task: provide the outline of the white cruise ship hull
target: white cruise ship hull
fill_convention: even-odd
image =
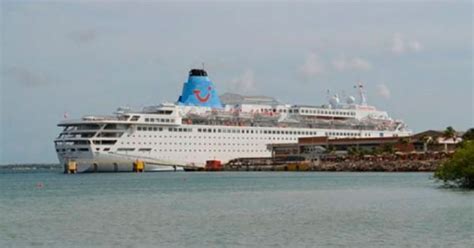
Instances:
[[[76,162],[78,173],[95,172],[133,172],[133,165],[137,157],[135,156],[118,156],[113,154],[89,153],[85,153],[83,154],[78,154],[70,156],[63,156],[59,155],[59,160],[65,171],[68,161],[72,160]],[[172,165],[164,161],[158,161],[151,159],[145,159],[145,172],[169,172],[184,171],[183,167],[178,165]]]

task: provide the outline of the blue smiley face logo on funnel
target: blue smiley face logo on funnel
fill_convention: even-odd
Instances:
[[[184,83],[182,93],[178,100],[178,104],[182,105],[193,106],[202,106],[214,108],[223,108],[213,83],[209,79],[206,71],[199,69],[192,69],[189,73],[188,81]]]

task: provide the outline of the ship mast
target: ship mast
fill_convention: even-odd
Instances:
[[[353,87],[358,89],[358,91],[360,99],[360,105],[365,106],[367,105],[367,101],[364,89],[363,89],[364,87],[361,81],[358,81],[357,85]]]

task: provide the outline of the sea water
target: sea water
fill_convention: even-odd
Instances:
[[[431,173],[402,173],[254,172],[198,172],[81,174],[66,175],[58,171],[20,172],[5,170],[0,172],[0,247],[472,247],[474,218],[474,192],[441,188],[439,182],[433,181]]]

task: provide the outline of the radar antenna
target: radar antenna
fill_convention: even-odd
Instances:
[[[358,84],[353,87],[356,88],[357,88],[359,94],[360,100],[360,105],[365,106],[367,105],[367,101],[364,89],[364,87],[361,81],[360,80],[356,83]]]

